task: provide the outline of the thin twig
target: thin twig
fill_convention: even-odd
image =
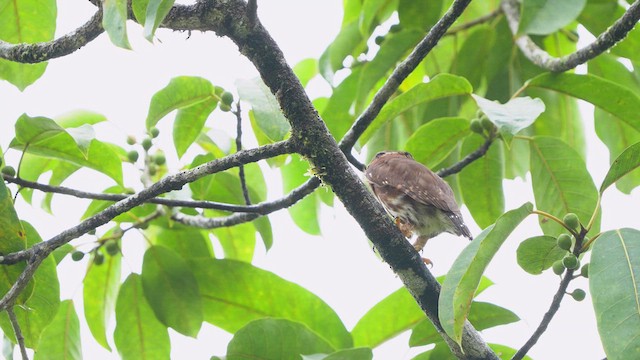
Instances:
[[[235,143],[236,141],[236,151],[242,150],[242,127],[241,106],[239,100],[236,104],[236,110],[234,113],[236,117],[237,123],[236,129],[237,133]],[[246,205],[250,205],[251,201],[249,193],[246,182],[244,165],[241,165],[238,167],[239,171],[239,176],[243,195]]]
[[[91,42],[101,34],[104,30],[101,23],[102,17],[102,10],[98,9],[96,13],[89,19],[89,21],[75,30],[57,39],[47,42],[31,44],[24,43],[18,44],[12,44],[0,40],[0,58],[22,63],[37,63],[68,55],[72,53]]]
[[[492,137],[489,137],[479,148],[465,157],[455,164],[447,168],[441,169],[435,173],[442,178],[458,173],[465,167],[474,161],[484,156],[490,147],[494,140]]]
[[[517,0],[502,0],[501,7],[506,16],[510,28],[512,32],[516,37],[515,42],[525,56],[536,65],[547,70],[555,72],[561,72],[569,70],[594,58],[612,47],[618,42],[622,40],[634,27],[640,18],[640,0],[635,1],[615,23],[604,32],[598,36],[596,40],[587,46],[575,52],[560,58],[554,57],[539,47],[527,35],[519,35],[518,32],[520,17],[519,8]]]
[[[21,355],[23,360],[28,360],[29,358],[27,353],[23,335],[15,314],[13,310],[13,306],[9,306],[6,310],[16,338],[16,340],[20,349]]]
[[[480,24],[490,21],[498,16],[501,12],[503,11],[499,8],[485,15],[478,18],[457,26],[451,28],[446,32],[444,36],[449,36],[468,29]]]

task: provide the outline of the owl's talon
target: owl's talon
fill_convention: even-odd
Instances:
[[[424,265],[431,267],[429,268],[433,268],[433,263],[430,259],[423,257],[422,256],[422,261],[426,264]]]

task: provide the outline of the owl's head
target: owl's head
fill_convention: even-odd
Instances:
[[[408,152],[404,151],[381,151],[376,154],[374,158],[375,159],[385,158],[389,159],[393,157],[402,157],[406,158],[413,159],[412,155]]]

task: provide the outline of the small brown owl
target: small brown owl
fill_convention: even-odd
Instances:
[[[438,176],[422,164],[414,160],[409,152],[379,152],[365,170],[365,176],[375,195],[395,220],[397,226],[406,237],[410,238],[414,233],[418,236],[413,245],[416,250],[421,251],[429,239],[443,232],[447,232],[472,239],[470,232],[464,222],[450,186]]]

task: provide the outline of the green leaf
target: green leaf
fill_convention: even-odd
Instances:
[[[4,181],[0,181],[0,254],[8,254],[26,249],[27,244],[25,231],[17,215],[10,192],[6,186]],[[0,265],[0,294],[6,294],[26,267],[25,262],[21,262],[11,265]],[[24,303],[30,296],[33,289],[33,282],[30,282],[18,298],[18,303]]]
[[[209,81],[201,77],[187,76],[180,76],[171,79],[168,85],[154,94],[150,102],[148,114],[146,120],[146,127],[148,130],[155,126],[159,120],[166,116],[172,111],[189,107],[208,100],[215,99],[214,87]]]
[[[58,309],[60,302],[60,296],[59,283],[56,268],[56,263],[52,257],[46,257],[36,271],[31,282],[33,285],[33,291],[23,306],[17,306],[13,308],[25,342],[25,346],[34,349],[37,347],[43,330],[51,323]],[[28,246],[30,247],[43,241],[36,230],[28,223],[23,221],[22,224],[26,232]],[[7,315],[6,312],[2,312],[0,319],[0,325],[5,335],[11,338],[12,342],[16,343],[14,332]]]
[[[59,264],[66,256],[67,255],[73,251],[74,251],[74,247],[70,244],[67,243],[55,249],[52,253],[53,256],[56,264]]]
[[[446,158],[456,147],[459,142],[470,133],[468,120],[464,118],[454,117],[447,117],[432,120],[421,126],[410,136],[405,145],[404,149],[412,154],[415,160],[432,169]],[[424,140],[429,138],[429,142]]]
[[[103,115],[92,111],[84,110],[74,110],[55,117],[54,119],[57,124],[66,129],[71,128],[75,128],[79,127],[83,125],[94,125],[105,121],[108,119]]]
[[[251,322],[237,332],[229,343],[227,349],[227,360],[257,359],[299,360],[301,354],[330,353],[334,351],[330,344],[303,324],[284,319],[261,319]]]
[[[120,285],[121,269],[121,254],[109,255],[101,248],[98,250],[104,255],[105,259],[104,263],[100,265],[91,262],[83,282],[83,303],[85,319],[93,336],[97,342],[107,350],[111,350],[107,340],[106,332],[114,307]]]
[[[146,39],[151,42],[156,30],[161,23],[169,12],[174,3],[175,0],[149,0],[146,9],[145,17],[144,30],[143,34]]]
[[[640,353],[640,231],[627,228],[604,232],[595,242],[592,249],[591,260],[589,267],[589,284],[599,332],[607,358],[612,360],[637,358]]]
[[[283,140],[290,130],[290,125],[282,113],[280,106],[275,97],[270,91],[268,87],[258,77],[250,80],[238,80],[236,84],[241,101],[242,100],[250,103],[254,114],[256,123],[263,133],[273,142]]]
[[[131,49],[126,32],[127,8],[127,0],[104,0],[103,5],[103,12],[102,25],[114,45],[127,49]]]
[[[551,267],[554,262],[563,258],[567,253],[567,251],[562,249],[557,246],[557,240],[555,237],[543,235],[544,236],[535,236],[521,242],[517,250],[517,261],[521,268],[527,272],[536,275],[540,274],[545,270]]]
[[[536,136],[530,142],[530,160],[532,184],[537,209],[544,211],[560,218],[569,213],[576,213],[584,226],[588,222],[597,206],[598,192],[583,160],[577,152],[559,139],[551,137]],[[556,235],[563,232],[564,228],[557,223],[540,219],[540,225],[545,235]],[[600,211],[592,230],[597,232],[599,228]]]
[[[469,312],[471,301],[477,288],[482,275],[492,258],[509,235],[533,210],[532,204],[527,203],[518,208],[507,212],[499,218],[494,225],[487,228],[478,235],[461,253],[456,259],[443,283],[439,301],[439,317],[442,325],[447,334],[458,343],[461,342],[463,326]]]
[[[612,164],[599,190],[601,194],[611,185],[632,171],[640,167],[640,141],[624,150]]]
[[[352,53],[355,49],[363,47],[366,43],[366,39],[362,35],[359,30],[359,23],[357,19],[344,25],[336,37],[319,58],[319,69],[322,76],[331,84],[333,84],[333,78],[336,71],[343,68],[343,62],[346,57]]]
[[[406,92],[396,97],[387,103],[382,109],[377,117],[365,131],[360,139],[360,144],[365,144],[371,137],[382,125],[406,111],[416,106],[421,105],[434,100],[457,95],[466,95],[471,94],[472,88],[468,81],[464,78],[448,74],[439,74],[427,83],[422,83],[415,86]]]
[[[65,300],[61,302],[57,312],[52,322],[45,329],[42,334],[41,339],[33,360],[48,359],[82,359],[82,349],[80,335],[80,323],[72,300]]]
[[[12,147],[27,146],[35,145],[40,142],[60,136],[66,139],[66,143],[71,144],[70,148],[73,149],[73,145],[79,148],[73,137],[63,128],[53,120],[45,117],[30,117],[24,113],[15,123],[15,138],[12,142]]]
[[[196,280],[186,261],[173,251],[163,246],[152,246],[146,250],[143,261],[141,278],[145,297],[159,320],[164,324],[187,336],[196,337],[199,331],[203,320],[201,299]]]
[[[155,316],[151,307],[144,297],[141,276],[132,272],[127,278],[120,288],[116,304],[116,325],[114,335],[115,345],[122,359],[127,360],[132,359],[170,359],[170,341],[167,327],[162,324]]]
[[[229,227],[222,227],[211,230],[220,243],[223,249],[225,258],[243,261],[250,263],[253,258],[256,243],[255,228],[252,223],[244,223]]]
[[[176,226],[173,228],[167,228],[159,226],[150,226],[144,233],[146,238],[154,245],[160,245],[165,247],[174,251],[184,259],[187,260],[199,258],[210,258],[214,255],[210,240],[205,236],[201,230],[193,228]]]
[[[201,102],[179,109],[175,119],[173,130],[173,139],[175,148],[179,158],[185,153],[191,144],[197,140],[204,127],[205,123],[209,116],[217,106],[218,102],[218,98],[209,98]]]
[[[56,0],[33,1],[29,0],[16,0],[14,1],[4,1],[0,7],[0,39],[6,42],[17,44],[22,43],[33,43],[44,42],[52,40],[55,34],[57,11]],[[4,79],[16,86],[21,91],[36,81],[44,72],[47,66],[46,62],[34,64],[23,64],[3,59],[0,59],[0,79]]]
[[[402,28],[412,28],[424,31],[431,28],[437,21],[442,11],[443,4],[441,0],[430,1],[400,0],[398,6],[398,15]]]
[[[488,65],[489,56],[494,49],[493,45],[496,37],[495,30],[492,26],[484,25],[480,25],[470,32],[456,56],[456,60],[451,62],[451,67],[450,72],[454,74],[459,75],[467,79],[473,88],[477,89],[481,86],[482,80],[486,73],[485,69]]]
[[[319,71],[318,66],[318,61],[314,58],[309,58],[299,61],[293,68],[294,72],[300,81],[303,87],[306,87],[309,81],[317,75]]]
[[[310,194],[287,209],[295,224],[304,231],[312,235],[319,235],[321,232],[318,219],[319,207],[318,195]],[[283,182],[284,192],[287,193],[304,183],[309,177],[305,175],[309,172],[309,164],[298,155],[292,153],[289,163],[281,167]]]
[[[504,104],[489,100],[474,94],[472,96],[484,114],[497,126],[498,130],[505,140],[510,143],[512,136],[516,134],[521,130],[531,125],[540,114],[545,111],[545,104],[539,99],[533,99],[529,97],[518,97],[510,100]]]
[[[329,342],[334,347],[339,349],[352,347],[352,339],[337,314],[322,300],[297,284],[285,280],[272,273],[243,262],[228,260],[198,259],[189,263],[198,281],[203,302],[204,315],[206,321],[229,332],[234,333],[251,321],[265,317],[284,318],[304,324]]]
[[[322,360],[369,360],[373,359],[373,353],[370,348],[360,347],[361,348],[356,348],[340,350],[330,354],[325,357],[322,357]],[[303,355],[303,360],[310,359],[308,360],[313,360],[313,357],[307,357]]]
[[[460,191],[465,203],[474,219],[477,224],[483,229],[494,223],[504,212],[505,203],[502,182],[504,175],[504,159],[502,147],[493,144],[484,156],[465,167],[458,175]],[[484,142],[484,138],[477,135],[473,135],[466,138],[463,143],[461,149],[461,158],[474,151],[480,147]]]
[[[491,303],[472,301],[468,319],[475,328],[479,331],[501,325],[512,323],[520,320],[518,316],[511,311]],[[442,338],[429,319],[424,319],[414,327],[409,340],[409,346],[413,347],[425,345],[442,341]]]
[[[609,113],[617,117],[636,130],[640,131],[640,119],[637,115],[637,109],[640,108],[640,97],[633,91],[614,82],[592,75],[581,75],[565,73],[558,74],[544,73],[532,79],[528,82],[527,86],[548,89],[562,93],[587,101]]]
[[[522,13],[518,31],[519,34],[527,34],[544,35],[551,34],[555,32],[574,21],[582,11],[587,1],[585,0],[566,0],[562,1],[544,0],[523,0],[522,9]]]

